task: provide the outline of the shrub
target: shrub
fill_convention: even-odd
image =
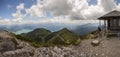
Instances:
[[[34,42],[32,39],[24,37],[20,35],[15,35],[16,38],[22,40],[29,42]]]

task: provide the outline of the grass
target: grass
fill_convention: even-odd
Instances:
[[[50,41],[46,42],[40,42],[36,41],[33,39],[29,38],[19,35],[15,35],[16,38],[30,43],[31,45],[38,48],[39,47],[43,47],[56,46],[63,46],[74,45],[78,45],[82,40],[87,39],[88,39],[89,35],[91,34],[96,35],[94,34],[98,33],[98,30],[96,30],[94,31],[89,33],[83,36],[78,39],[75,37],[73,37],[74,35],[70,37],[71,36],[68,36],[73,34],[66,33],[64,34],[64,32],[62,36],[60,33],[59,37],[60,35],[60,38],[53,38],[48,40]],[[17,44],[18,44],[15,40],[14,38],[12,41]],[[66,35],[67,34],[69,35]],[[76,36],[76,35],[75,34],[75,36]],[[57,37],[57,36],[56,35],[56,37]],[[64,36],[64,39],[63,37]]]
[[[33,42],[33,40],[29,38],[24,37],[20,35],[15,35],[16,38],[22,40],[29,42]]]
[[[15,38],[12,38],[12,40],[17,46],[18,44]]]
[[[39,47],[42,46],[35,41],[29,38],[24,37],[20,35],[15,35],[16,38],[24,41],[28,42],[35,47]],[[16,43],[15,39],[13,39],[13,42]]]
[[[33,46],[37,48],[41,47],[58,46],[57,44],[51,44],[51,43],[41,43],[41,42],[37,42],[33,40],[22,36],[20,35],[15,35],[16,38],[28,42]],[[13,42],[17,44],[19,43],[16,42],[15,38],[12,39]],[[60,46],[60,45],[59,46]]]

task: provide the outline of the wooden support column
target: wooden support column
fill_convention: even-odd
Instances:
[[[99,20],[99,27],[101,27],[101,20]]]
[[[105,35],[107,35],[107,28],[106,21],[108,20],[104,20],[105,31]]]

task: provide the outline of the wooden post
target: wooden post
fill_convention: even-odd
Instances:
[[[107,20],[105,20],[105,37],[107,34]]]
[[[99,33],[99,37],[103,37],[103,29],[102,22],[101,21],[103,20],[99,20],[99,26],[101,30]]]

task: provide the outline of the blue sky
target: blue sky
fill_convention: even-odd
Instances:
[[[29,25],[32,25],[30,24],[35,25],[33,24],[38,25],[38,24],[42,26],[43,24],[49,24],[50,27],[55,27],[57,24],[57,26],[66,27],[67,24],[67,27],[70,23],[71,26],[78,26],[78,24],[80,25],[88,23],[97,23],[96,21],[98,17],[99,17],[113,10],[117,10],[120,11],[120,0],[0,0],[0,25],[4,25],[9,27],[7,27],[8,29],[11,25],[11,27],[15,25],[22,26],[20,25],[24,26]],[[88,20],[86,21],[80,21],[82,20]],[[87,21],[89,20],[94,20],[92,21]],[[48,25],[44,25],[46,26]]]
[[[97,4],[97,0],[90,0],[89,3],[89,5],[96,5]]]

